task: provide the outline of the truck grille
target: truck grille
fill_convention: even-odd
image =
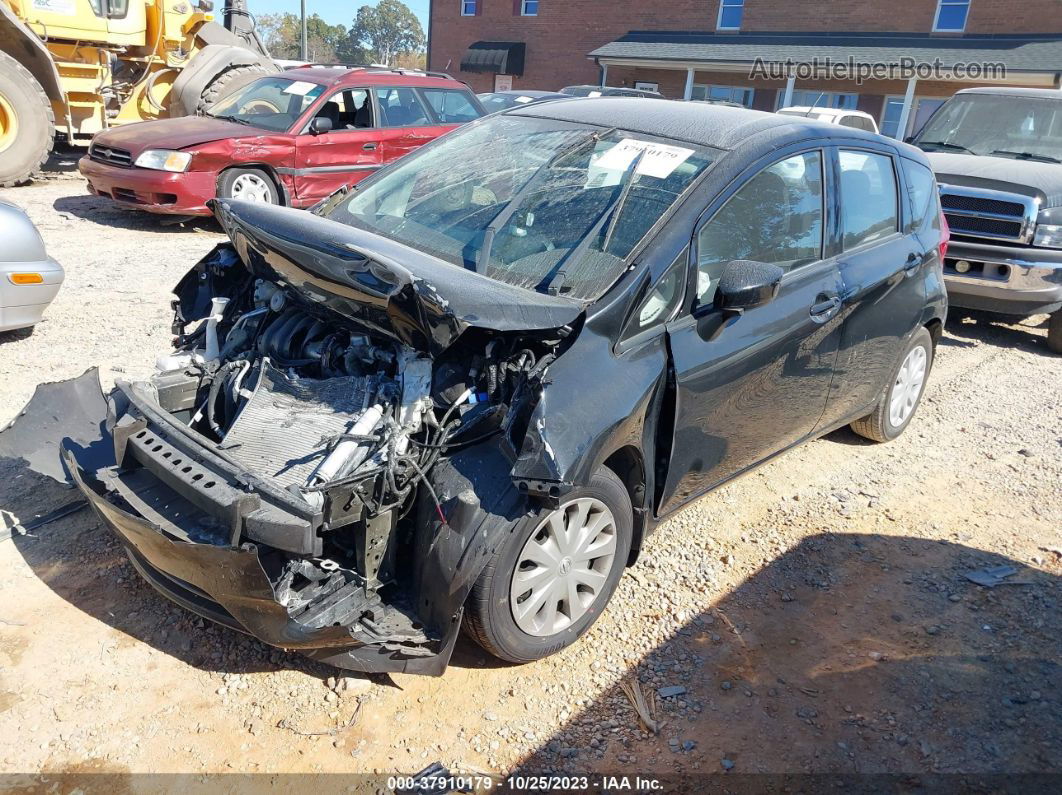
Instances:
[[[972,189],[949,185],[941,185],[941,205],[953,236],[983,239],[987,241],[1027,244],[1031,241],[1038,209],[1037,200],[1025,196],[986,189]]]
[[[123,167],[129,167],[133,165],[133,160],[130,152],[126,150],[95,144],[91,144],[89,151],[89,155],[90,159],[100,162]]]

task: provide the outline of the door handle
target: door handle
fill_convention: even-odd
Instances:
[[[811,307],[810,314],[813,319],[820,322],[830,319],[837,311],[841,307],[842,302],[839,296],[819,296],[826,299],[816,303]]]
[[[924,263],[925,259],[924,255],[917,253],[911,253],[908,257],[903,268],[906,272],[910,273],[918,269]]]
[[[364,144],[362,148],[365,151],[372,151],[376,150],[378,146],[378,142],[370,142]]]

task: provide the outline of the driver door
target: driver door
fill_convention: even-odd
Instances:
[[[299,203],[304,205],[318,201],[343,186],[355,183],[383,165],[383,143],[379,129],[375,121],[372,102],[367,89],[347,87],[334,92],[321,104],[313,118],[327,119],[333,125],[330,131],[315,134],[311,131],[312,119],[296,138],[294,185]]]
[[[703,218],[694,237],[692,259],[695,298],[692,311],[667,325],[676,382],[675,430],[660,513],[666,513],[804,438],[814,430],[825,409],[840,337],[840,272],[835,260],[824,255],[829,243],[826,180],[828,162],[824,150],[816,149],[787,157],[754,171],[710,217]],[[786,271],[775,299],[728,321],[714,305],[717,283],[729,261],[752,260],[777,264]]]

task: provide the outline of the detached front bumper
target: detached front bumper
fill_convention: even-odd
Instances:
[[[953,240],[948,249],[944,272],[950,306],[1026,317],[1035,314],[1050,313],[1062,308],[1062,251],[979,244]],[[962,273],[957,266],[964,262],[969,266]]]
[[[211,215],[206,201],[217,196],[217,173],[209,171],[193,171],[177,173],[133,167],[124,167],[98,162],[85,155],[79,161],[79,170],[86,179],[90,193],[111,199],[121,204],[156,213],[190,215]]]

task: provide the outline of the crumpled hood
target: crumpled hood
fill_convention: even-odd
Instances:
[[[162,119],[119,126],[97,134],[93,139],[93,144],[118,148],[131,152],[134,158],[146,149],[166,149],[177,150],[196,145],[225,139],[275,135],[269,131],[206,116],[200,117],[191,116],[182,118]]]
[[[317,306],[323,306],[414,349],[437,355],[454,343],[465,330],[473,327],[502,332],[555,330],[574,322],[584,310],[581,303],[572,299],[543,295],[509,285],[454,265],[392,240],[299,210],[251,202],[217,199],[208,203],[229,236],[240,258],[256,275],[290,285]]]
[[[1062,165],[1029,160],[1021,160],[991,156],[978,156],[966,154],[939,152],[925,152],[936,174],[939,183],[975,188],[983,188],[1010,192],[1041,199],[1042,207],[1062,206]]]

